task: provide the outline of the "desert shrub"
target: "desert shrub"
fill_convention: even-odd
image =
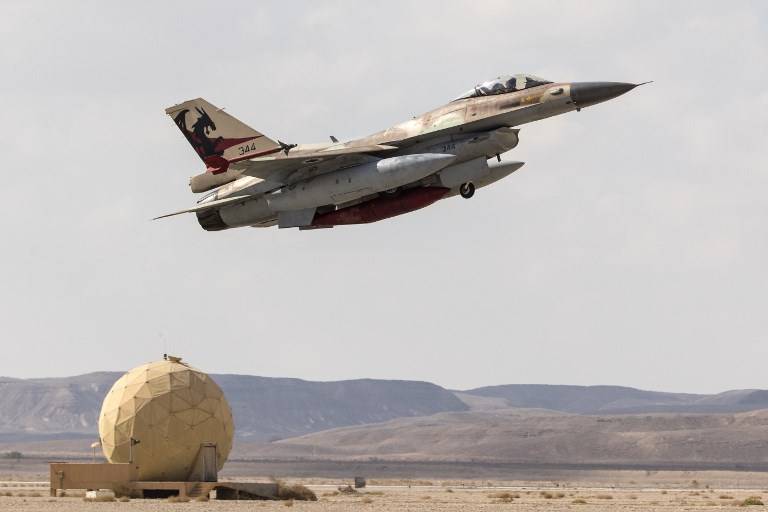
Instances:
[[[207,495],[200,495],[195,498],[194,501],[199,502],[208,502],[209,500],[209,496]]]
[[[662,489],[661,494],[667,494],[668,492],[667,490],[663,490]]]
[[[724,500],[729,499],[733,499],[733,496],[727,495],[728,494],[723,494],[719,496],[719,499],[723,499]]]
[[[489,498],[492,498],[504,500],[511,500],[515,498],[520,498],[520,495],[517,493],[503,492],[499,492],[497,493],[493,493],[488,495]]]
[[[168,502],[173,503],[185,503],[190,501],[189,497],[175,495],[173,496],[169,496],[167,499]]]
[[[420,499],[425,500],[430,500],[431,498],[431,496],[427,495],[425,496],[421,496]]]
[[[277,482],[277,495],[278,499],[286,500],[317,501],[317,496],[312,490],[301,484],[286,484],[282,482]]]
[[[765,505],[759,496],[750,496],[742,501],[739,506],[745,506],[758,505],[760,506]]]
[[[597,495],[596,498],[599,499],[608,500],[613,499],[613,497],[612,495],[602,494],[601,495]]]
[[[287,507],[291,507],[294,505],[294,501],[293,499],[289,499],[283,502],[284,507],[285,506]]]
[[[577,498],[571,501],[572,504],[587,504],[587,501],[581,498]]]
[[[630,495],[627,497],[631,500],[636,500],[637,498],[638,497],[634,495]]]
[[[346,486],[338,487],[338,491],[340,494],[344,494],[349,495],[356,494],[359,492],[353,488],[349,485]]]
[[[117,498],[117,501],[122,502],[129,502],[130,500],[130,498],[126,496],[119,496],[121,497]]]
[[[555,493],[554,497],[560,499],[565,497],[565,493],[559,492],[557,493]]]
[[[540,494],[544,499],[551,499],[555,496],[551,493],[546,491],[541,491]]]
[[[341,493],[338,491],[331,491],[329,492],[325,492],[320,496],[327,497],[337,496]]]
[[[444,491],[448,493],[453,493],[454,491],[450,488],[448,488]]]
[[[363,503],[368,504],[373,503],[373,499],[369,497],[365,496],[361,501]]]

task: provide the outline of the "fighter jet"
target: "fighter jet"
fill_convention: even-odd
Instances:
[[[246,226],[312,229],[374,222],[417,210],[441,200],[459,195],[469,200],[479,189],[506,177],[523,166],[523,162],[501,160],[500,155],[518,146],[521,125],[597,104],[619,96],[642,84],[611,82],[552,82],[532,75],[518,74],[500,77],[477,85],[443,106],[364,138],[342,142],[332,136],[327,144],[290,144],[266,136],[201,98],[190,100],[165,109],[205,164],[205,172],[192,177],[189,184],[193,193],[204,193],[195,206],[156,218],[194,212],[203,230],[214,231]]]

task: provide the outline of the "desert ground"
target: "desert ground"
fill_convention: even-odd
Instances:
[[[597,510],[653,511],[742,510],[745,502],[768,502],[768,473],[721,471],[571,471],[554,474],[559,479],[543,480],[378,479],[368,478],[368,487],[352,492],[338,491],[351,483],[351,479],[312,477],[287,479],[286,483],[301,483],[313,490],[318,498],[318,502],[286,501],[244,501],[174,502],[166,500],[140,500],[92,503],[84,502],[81,492],[73,491],[70,496],[55,498],[48,496],[48,482],[40,480],[19,480],[8,474],[0,475],[0,510],[42,512],[133,510],[137,511],[218,510],[223,512],[256,508],[260,510],[283,510],[286,505],[298,510],[317,511],[377,510],[388,511],[427,511],[508,510],[510,506],[522,511]],[[229,479],[266,480],[266,476],[236,476]]]
[[[753,497],[768,499],[768,492],[756,489],[707,489],[701,490],[625,489],[598,487],[565,487],[514,485],[499,487],[487,487],[468,482],[453,485],[372,485],[353,494],[339,493],[333,484],[308,486],[318,495],[318,502],[287,501],[249,501],[171,502],[167,500],[145,500],[135,499],[125,502],[86,503],[80,496],[57,498],[45,497],[47,489],[31,486],[13,492],[16,496],[0,496],[0,510],[39,512],[58,511],[63,512],[89,510],[133,510],[137,511],[174,510],[219,510],[223,512],[255,508],[262,510],[284,510],[287,505],[297,510],[320,511],[343,511],[364,509],[394,511],[422,511],[508,510],[511,505],[516,510],[584,510],[634,510],[638,511],[705,510],[743,510],[744,500]]]

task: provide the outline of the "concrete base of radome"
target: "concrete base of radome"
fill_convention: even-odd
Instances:
[[[110,490],[117,496],[125,496],[137,498],[165,498],[171,496],[178,496],[184,498],[211,497],[221,500],[252,499],[277,499],[278,483],[208,481],[141,481],[136,479],[139,467],[129,464],[50,462],[50,494],[54,497],[67,490]]]

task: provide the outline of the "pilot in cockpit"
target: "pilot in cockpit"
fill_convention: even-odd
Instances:
[[[504,76],[479,84],[469,91],[455,99],[456,100],[514,92],[525,89],[551,83],[553,82],[531,75],[517,74],[518,75]]]

